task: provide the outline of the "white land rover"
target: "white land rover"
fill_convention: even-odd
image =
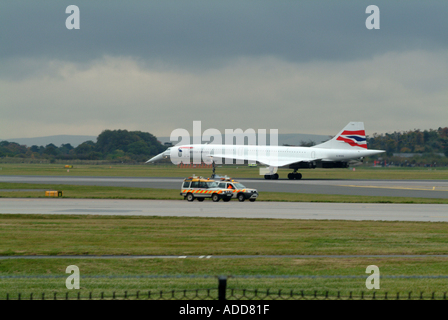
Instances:
[[[258,193],[256,189],[251,189],[247,188],[242,184],[227,177],[223,177],[219,182],[218,187],[221,188],[231,190],[233,194],[233,198],[237,198],[240,202],[242,202],[249,198],[249,201],[254,202],[258,196]]]
[[[232,190],[230,190],[223,188],[219,188],[217,182],[208,178],[194,176],[187,178],[183,181],[180,195],[189,201],[194,201],[196,198],[198,201],[202,201],[206,198],[211,198],[215,203],[222,199],[226,202],[231,200],[233,194]]]

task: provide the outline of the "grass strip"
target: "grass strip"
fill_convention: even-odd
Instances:
[[[140,165],[93,165],[75,164],[73,168],[67,169],[61,164],[6,164],[0,164],[0,175],[36,175],[59,176],[82,176],[137,177],[186,177],[194,174],[209,177],[212,172],[212,168],[179,168],[173,164],[159,165],[144,164]],[[448,167],[427,168],[375,167],[360,166],[355,168],[345,169],[304,169],[300,170],[304,179],[355,179],[418,180],[444,180],[448,179]],[[246,165],[225,165],[217,168],[218,175],[227,175],[236,179],[245,178],[261,178],[258,167],[249,167]],[[281,178],[286,178],[287,174],[291,172],[291,169],[279,168],[278,172]]]
[[[70,215],[17,215],[1,214],[0,219],[0,255],[245,255],[367,255],[390,254],[446,254],[448,250],[448,224],[441,222],[414,222],[306,220],[256,219],[207,218],[187,217],[165,217]]]
[[[388,292],[390,300],[395,298],[397,292],[406,297],[412,291],[414,299],[418,299],[423,291],[425,299],[431,299],[431,292],[437,292],[436,298],[442,298],[446,288],[447,279],[434,277],[428,278],[395,278],[391,276],[420,276],[447,275],[447,259],[429,258],[397,259],[393,258],[309,259],[287,259],[255,259],[250,261],[243,259],[172,259],[168,260],[158,259],[153,260],[137,259],[103,260],[99,261],[62,259],[58,260],[0,260],[0,299],[5,299],[8,293],[11,299],[17,299],[19,292],[23,298],[28,298],[32,292],[35,300],[41,298],[43,292],[51,300],[56,292],[61,300],[68,291],[74,300],[78,292],[86,299],[91,291],[94,297],[99,298],[102,293],[111,297],[114,292],[123,298],[125,290],[132,299],[136,299],[136,292],[140,291],[140,298],[148,299],[148,291],[151,298],[160,298],[160,291],[164,291],[164,297],[169,299],[174,289],[178,298],[182,297],[184,290],[199,290],[201,295],[207,296],[206,289],[212,289],[209,297],[217,297],[217,275],[224,275],[228,277],[228,290],[235,289],[235,299],[242,294],[242,289],[247,290],[246,297],[252,297],[257,289],[262,297],[268,290],[271,294],[268,299],[278,297],[279,289],[287,297],[292,290],[297,295],[304,294],[309,298],[316,294],[323,298],[328,290],[330,296],[336,297],[337,292],[348,297],[351,291],[353,296],[359,298],[363,291],[367,299],[372,297],[372,291],[368,292],[365,285],[367,277],[366,266],[377,265],[380,271],[380,289],[375,291],[378,298]],[[68,265],[78,265],[80,272],[80,290],[66,290],[65,281],[68,276],[65,272]],[[11,275],[28,277],[26,278],[12,278]],[[313,276],[308,278],[297,277],[298,275]]]
[[[179,194],[180,190],[172,189],[141,188],[123,187],[93,186],[66,185],[44,184],[10,183],[0,182],[0,198],[45,198],[45,192],[42,190],[62,190],[64,198],[105,199],[133,199],[184,200]],[[343,195],[307,194],[275,192],[260,192],[257,201],[308,202],[324,202],[347,203],[397,203],[420,204],[448,204],[448,199],[438,198],[389,197],[371,196]],[[22,189],[26,191],[15,191]],[[37,191],[29,191],[35,189]]]

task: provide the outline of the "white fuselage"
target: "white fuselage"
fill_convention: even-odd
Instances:
[[[165,158],[177,150],[189,153],[190,158],[196,163],[203,161],[212,157],[216,160],[222,158],[218,155],[225,155],[227,159],[235,159],[239,160],[244,159],[263,162],[266,159],[278,158],[278,163],[297,161],[348,161],[384,152],[381,150],[371,150],[360,148],[353,148],[353,150],[341,149],[330,149],[311,147],[268,146],[230,145],[212,145],[194,144],[192,145],[187,145],[171,147],[162,154]]]

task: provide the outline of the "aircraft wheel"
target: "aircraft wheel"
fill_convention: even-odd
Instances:
[[[257,200],[255,199],[249,199],[250,202],[255,202]]]
[[[200,202],[204,201],[205,198],[198,198],[196,199]]]
[[[245,201],[245,197],[244,194],[240,193],[237,197],[240,202],[244,202]]]
[[[273,176],[272,174],[272,179],[273,179],[277,180],[279,177],[279,176],[276,172]]]
[[[215,202],[219,202],[220,199],[218,194],[213,194],[212,197],[212,201]]]
[[[302,178],[302,174],[300,173],[295,173],[295,174],[294,178],[298,180],[300,180]]]
[[[268,180],[271,179],[271,175],[266,175],[268,174],[264,175],[264,178]]]
[[[294,178],[294,173],[290,173],[289,172],[288,177],[289,180],[293,180]]]
[[[186,197],[186,198],[189,202],[194,201],[194,195],[190,193],[188,193]]]
[[[230,198],[223,198],[224,203],[225,202],[229,202],[231,200],[231,196]]]

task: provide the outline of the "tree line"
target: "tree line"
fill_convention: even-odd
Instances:
[[[367,137],[368,148],[385,150],[388,156],[390,156],[394,153],[409,153],[432,154],[442,153],[446,156],[448,156],[448,127],[443,128],[439,128],[436,130],[431,129],[422,131],[417,129],[411,131],[380,134],[375,133],[372,137]]]
[[[82,160],[108,160],[126,162],[143,162],[167,149],[151,134],[146,132],[121,130],[105,130],[97,137],[97,142],[87,141],[75,147],[68,144],[63,144],[59,147],[52,144],[41,146],[34,145],[30,147],[12,142],[4,141],[0,142],[0,157],[16,157],[37,159]],[[376,156],[395,161],[400,161],[399,157],[393,155],[399,153],[414,153],[419,155],[412,162],[429,163],[437,161],[448,162],[445,157],[441,158],[440,153],[448,157],[448,127],[421,131],[417,129],[409,131],[380,134],[375,133],[367,138],[368,148],[385,150],[386,154]],[[301,141],[301,145],[311,146],[314,144]]]
[[[13,157],[39,159],[62,160],[108,160],[126,162],[140,162],[148,160],[149,158],[162,152],[166,149],[152,134],[146,132],[121,130],[104,130],[98,137],[96,142],[90,141],[86,141],[74,148],[71,144],[63,144],[59,147],[51,143],[45,146],[40,146],[34,145],[30,147],[12,142],[4,141],[0,141],[0,157]]]
[[[376,149],[385,150],[386,154],[378,155],[389,163],[404,165],[448,165],[448,136],[448,127],[440,128],[436,130],[432,129],[423,131],[416,129],[408,131],[380,134],[374,133],[372,137],[367,137],[367,144],[369,149]],[[412,157],[406,158],[398,154],[416,154]]]

